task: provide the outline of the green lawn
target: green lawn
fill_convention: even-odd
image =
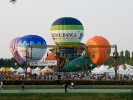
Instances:
[[[133,100],[133,94],[129,93],[27,93],[29,94],[23,93],[11,93],[9,94],[3,93],[1,94],[0,95],[0,100]]]
[[[133,87],[133,85],[76,85],[75,88],[78,89],[132,89]],[[59,89],[63,88],[62,85],[25,85],[25,88],[30,89]],[[3,89],[5,90],[12,89],[18,89],[22,87],[19,85],[4,85]]]

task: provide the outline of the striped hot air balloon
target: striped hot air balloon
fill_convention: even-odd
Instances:
[[[18,38],[14,38],[10,43],[10,49],[13,56],[16,61],[20,64],[24,63],[23,62],[22,59],[19,54],[17,48],[18,42],[20,41],[21,37],[16,37]]]
[[[50,30],[52,35],[52,37],[56,45],[80,45],[80,43],[83,37],[84,33],[84,28],[81,22],[75,18],[69,17],[63,17],[58,19],[54,22],[53,23]]]

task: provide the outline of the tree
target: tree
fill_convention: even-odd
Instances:
[[[110,56],[108,60],[104,63],[104,65],[108,65],[110,67],[114,66],[114,60],[113,56]]]
[[[131,58],[133,58],[133,51],[132,54]]]
[[[127,49],[125,52],[125,63],[129,64],[130,58],[130,53]]]
[[[16,61],[14,58],[9,59],[5,59],[1,58],[0,61],[0,67],[15,67],[15,63],[17,63],[18,66],[20,66]]]
[[[124,52],[122,50],[120,53],[120,64],[124,64],[125,62]]]
[[[132,56],[131,56],[129,64],[133,66],[133,53],[132,51]]]

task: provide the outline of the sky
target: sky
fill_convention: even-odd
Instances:
[[[112,45],[116,44],[118,47],[118,51],[122,51],[128,50],[132,52],[133,50],[133,41],[132,43],[133,37],[133,0],[17,0],[16,4],[9,3],[9,0],[0,0],[0,54],[0,58],[11,58],[12,56],[9,46],[11,40],[17,37],[22,37],[22,36],[31,34],[38,35],[42,37],[46,40],[48,45],[53,45],[55,44],[52,39],[52,37],[50,33],[50,28],[53,22],[57,19],[63,17],[72,17],[76,18],[81,21],[84,27],[84,36],[81,42],[86,43],[86,41],[95,36],[102,36],[106,38],[110,43]]]

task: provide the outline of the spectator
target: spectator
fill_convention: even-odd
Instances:
[[[24,90],[24,83],[23,81],[21,85],[22,91]]]
[[[63,84],[65,85],[65,92],[67,92],[67,83]]]
[[[70,87],[70,89],[73,89],[74,88],[74,84],[75,83],[71,82]]]
[[[3,88],[3,82],[1,80],[0,85],[1,91]]]

